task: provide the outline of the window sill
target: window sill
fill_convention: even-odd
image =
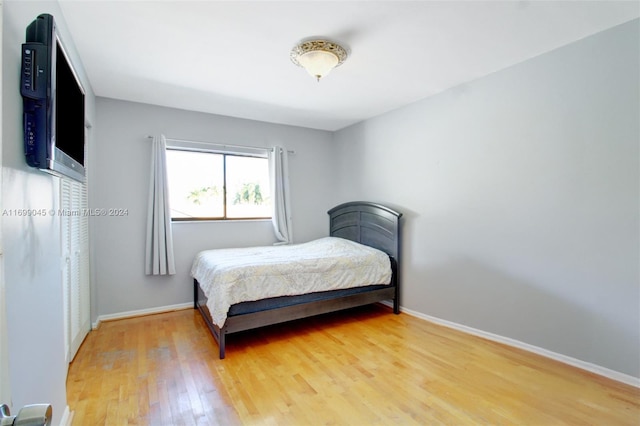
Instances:
[[[268,218],[264,219],[222,219],[200,220],[177,220],[179,221],[172,220],[172,225],[177,224],[187,224],[210,223],[244,223],[251,222],[249,223],[260,222],[271,222],[272,218]]]

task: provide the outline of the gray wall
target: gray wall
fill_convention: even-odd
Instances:
[[[31,217],[2,216],[2,223],[5,269],[10,378],[13,402],[17,408],[30,403],[51,403],[54,408],[53,424],[59,424],[66,405],[66,373],[61,264],[60,217],[48,215]],[[21,45],[24,41],[26,26],[41,13],[51,13],[55,18],[87,92],[86,101],[89,121],[93,120],[94,98],[71,39],[67,34],[63,18],[56,2],[27,2],[5,1],[3,5],[3,105],[2,153],[3,179],[3,210],[24,209],[57,209],[59,205],[59,179],[28,167],[23,155],[22,101],[19,91],[19,77],[21,57]]]
[[[326,211],[333,206],[336,197],[333,191],[335,179],[332,170],[332,135],[328,132],[213,115],[102,98],[97,98],[97,123],[94,130],[96,144],[90,158],[93,166],[90,170],[90,207],[95,208],[125,208],[130,213],[125,217],[92,217],[93,275],[93,321],[99,316],[184,303],[192,301],[192,280],[189,275],[192,260],[198,251],[211,248],[269,245],[276,241],[270,221],[185,223],[174,223],[173,234],[177,274],[170,277],[152,277],[144,275],[144,252],[151,149],[151,142],[146,136],[164,133],[167,137],[208,142],[267,147],[278,144],[296,152],[290,158],[294,242],[303,242],[328,234],[328,218]]]
[[[405,213],[402,305],[411,310],[524,342],[633,376],[640,377],[639,248],[639,24],[638,19],[478,80],[335,133],[336,157],[341,159],[338,176],[343,186],[339,201],[366,199],[390,204]]]

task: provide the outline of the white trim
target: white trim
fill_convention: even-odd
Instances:
[[[189,302],[178,304],[160,307],[137,310],[99,316],[92,326],[93,331],[97,329],[102,321],[109,321],[129,318],[154,314],[169,312],[193,308],[193,302]]]
[[[629,375],[597,365],[526,343],[513,339],[438,318],[405,308],[401,306],[400,311],[414,317],[463,332],[530,352],[576,367],[637,388],[640,388],[640,378]],[[391,306],[391,303],[384,301],[384,305]]]
[[[166,149],[182,150],[200,152],[205,152],[220,154],[233,154],[263,158],[267,158],[268,154],[273,148],[265,147],[260,147],[237,145],[221,144],[210,142],[166,138],[167,144]]]
[[[73,416],[73,412],[71,412],[68,405],[67,404],[64,411],[60,422],[60,426],[71,426],[72,424]]]

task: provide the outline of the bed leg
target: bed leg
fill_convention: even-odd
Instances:
[[[193,291],[194,297],[194,309],[198,309],[198,283],[196,279],[194,278],[193,282],[194,286],[194,293]]]
[[[225,357],[225,346],[226,334],[224,328],[223,329],[219,329],[219,337],[218,341],[219,347],[219,359],[224,359]]]
[[[394,297],[393,302],[393,311],[397,316],[400,312],[400,297],[399,280],[398,276],[399,272],[398,264],[395,258],[391,257],[392,277],[392,282],[395,287]]]

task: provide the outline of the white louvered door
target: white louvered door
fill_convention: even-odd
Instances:
[[[88,202],[86,185],[67,179],[61,179],[61,235],[62,243],[64,295],[66,347],[68,363],[72,361],[86,335],[90,329],[90,310],[89,249]]]

